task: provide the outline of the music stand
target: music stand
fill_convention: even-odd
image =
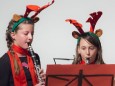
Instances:
[[[53,58],[55,65],[56,63],[57,65],[56,60],[65,60],[68,61],[73,60],[75,59],[65,58]]]
[[[94,64],[92,65],[47,65],[46,76],[47,74],[46,81],[46,86],[113,86],[113,82],[115,73],[115,65],[109,64],[110,65],[104,64],[98,65]]]

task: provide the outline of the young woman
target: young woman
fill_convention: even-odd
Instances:
[[[17,15],[15,14],[9,23],[8,28],[6,31],[6,38],[8,49],[7,53],[4,54],[0,59],[0,86],[45,86],[45,74],[41,68],[38,73],[35,69],[37,68],[37,69],[39,68],[35,66],[35,62],[37,63],[37,66],[40,66],[40,59],[38,55],[39,54],[33,53],[36,60],[34,61],[33,56],[32,58],[31,52],[33,52],[34,51],[29,51],[29,46],[32,42],[33,41],[34,29],[34,23],[36,23],[38,19],[39,18],[35,16],[41,11],[47,7],[53,3],[46,5],[41,8],[35,5],[36,6],[32,5],[27,6],[29,10],[29,13],[27,9],[26,12],[24,16],[22,15]],[[32,17],[28,17],[30,10],[36,12]],[[41,82],[39,79],[39,77],[42,80]],[[54,2],[53,0],[52,2]]]
[[[67,19],[66,21],[68,21],[74,25],[78,30],[80,32],[74,31],[72,32],[72,36],[77,39],[78,39],[77,41],[76,52],[76,56],[73,62],[73,64],[104,64],[104,62],[102,56],[102,49],[101,44],[99,38],[102,34],[102,30],[100,29],[95,31],[95,34],[94,31],[95,25],[99,18],[101,17],[102,13],[103,12],[98,11],[100,12],[95,13],[97,12],[95,12],[89,15],[93,16],[89,18],[88,18],[87,22],[90,22],[91,25],[90,30],[89,32],[84,32],[82,29],[82,25],[75,20],[71,19]]]
[[[102,56],[102,49],[100,41],[96,36],[95,34],[89,32],[85,32],[87,33],[82,34],[80,38],[79,37],[76,49],[76,54],[77,58],[75,58],[73,64],[104,64],[104,62]]]

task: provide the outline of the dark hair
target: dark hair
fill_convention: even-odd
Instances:
[[[79,48],[81,38],[85,39],[86,40],[92,44],[96,47],[97,47],[97,54],[95,59],[95,63],[98,64],[104,64],[104,62],[102,56],[102,48],[101,43],[99,39],[95,34],[90,32],[85,32],[87,33],[82,34],[78,40],[78,42],[76,48],[76,57],[74,59],[73,64],[79,64],[80,63],[82,59],[81,60],[81,56],[82,55],[78,54],[78,46]]]
[[[13,44],[13,40],[11,36],[12,29],[14,25],[16,22],[16,21],[11,20],[9,23],[9,24],[6,31],[6,36],[7,46],[11,53],[14,61],[15,73],[18,74],[19,74],[20,69],[18,64],[17,61],[14,56],[14,52],[11,48],[12,44]],[[20,25],[23,24],[30,24],[34,25],[34,22],[31,20],[26,20],[24,21],[17,26],[14,32],[17,33],[17,32],[20,28]]]

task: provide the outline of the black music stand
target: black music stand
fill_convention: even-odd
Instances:
[[[68,60],[73,60],[75,59],[65,58],[53,58],[55,65],[56,63],[57,65],[56,60],[63,60],[70,61]]]
[[[48,65],[48,67],[46,67],[51,69],[47,69],[46,74],[47,74],[46,81],[46,86],[113,86],[113,82],[115,73],[115,65],[81,65],[83,66],[79,65],[54,65],[56,66],[52,65]],[[93,71],[94,70],[90,71],[86,69],[89,69],[93,67],[99,69],[101,70],[99,70]],[[103,81],[106,81],[102,83],[97,79],[101,79],[99,80],[103,79]],[[65,71],[64,69],[65,67]],[[68,73],[67,71],[68,69]],[[87,72],[89,71],[89,73]],[[72,71],[74,72],[71,72]],[[100,83],[102,84],[99,84]]]

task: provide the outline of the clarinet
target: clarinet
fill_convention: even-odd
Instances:
[[[37,75],[37,79],[39,82],[43,82],[43,79],[42,79],[40,74],[39,71],[41,69],[37,59],[36,60],[36,56],[35,55],[32,47],[31,44],[28,44],[28,48],[32,58],[34,63],[35,69]]]

